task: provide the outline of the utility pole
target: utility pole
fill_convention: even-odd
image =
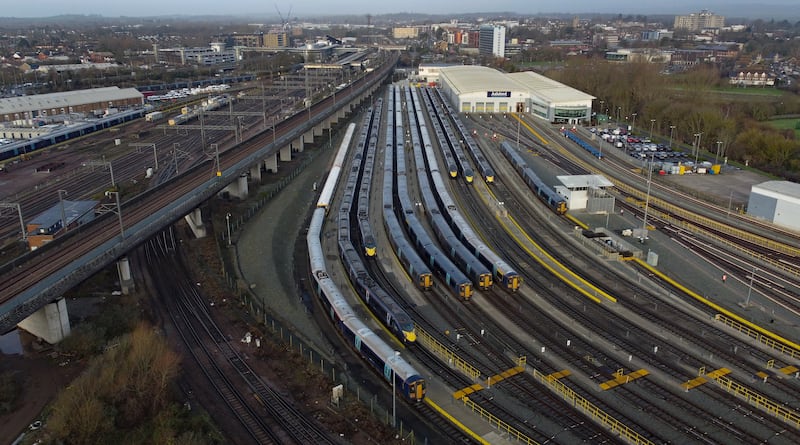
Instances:
[[[65,204],[63,198],[63,196],[67,196],[67,191],[59,188],[58,193],[61,210],[61,217],[62,227],[65,233],[68,231],[68,227],[65,210]],[[63,191],[63,195],[62,194]]]

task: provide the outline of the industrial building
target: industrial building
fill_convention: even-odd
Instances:
[[[552,123],[578,124],[590,119],[593,96],[533,72],[524,72],[508,74],[482,66],[451,66],[449,67],[437,67],[439,84],[444,95],[459,112],[495,113],[518,112],[530,113],[535,116]],[[424,72],[421,65],[420,73]]]
[[[120,88],[115,86],[111,87],[98,88],[16,97],[0,98],[0,122],[10,123],[17,121],[49,116],[63,115],[67,116],[72,113],[93,114],[100,114],[109,109],[123,109],[144,105],[144,99],[143,94],[134,88]]]
[[[567,205],[569,210],[585,210],[589,213],[613,213],[615,202],[613,195],[608,192],[615,185],[605,177],[601,175],[560,175],[555,177],[561,184],[554,187],[556,192],[567,200]]]
[[[98,201],[72,201],[62,200],[62,201],[35,217],[26,225],[27,239],[30,250],[34,250],[51,241],[65,232],[64,227],[68,230],[91,221],[95,218],[95,214],[94,210],[98,204]]]
[[[800,231],[800,184],[787,181],[768,181],[752,186],[747,209],[748,214],[794,230]]]

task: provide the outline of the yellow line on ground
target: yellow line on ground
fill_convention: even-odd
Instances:
[[[572,215],[567,213],[566,215],[565,213],[565,217],[577,225],[585,230],[589,230],[589,226],[585,223],[579,220],[575,217]]]
[[[641,259],[635,258],[636,262],[660,278],[696,300],[734,320],[735,320],[753,329],[766,336],[797,350],[800,350],[800,345],[797,344],[755,324],[716,304],[710,301],[679,283],[655,268],[651,266]]]
[[[502,225],[504,229],[521,248],[530,256],[554,275],[591,300],[597,303],[601,303],[601,300],[588,292],[573,281],[568,279],[562,274],[557,271],[529,249],[525,245],[507,226],[502,217],[496,216],[495,219]],[[519,232],[523,236],[538,250],[551,261],[577,280],[594,290],[594,291],[608,300],[616,303],[616,298],[597,288],[556,260],[527,234],[514,219],[509,213],[507,217],[509,221],[515,225]],[[493,193],[490,188],[486,187],[486,189],[493,200],[497,201],[496,197]]]
[[[515,219],[509,215],[508,218],[524,235],[528,241],[534,245],[544,256],[557,265],[569,275],[581,283],[590,288],[603,297],[615,303],[617,302],[616,298],[602,290],[597,288],[593,285],[554,258],[544,249],[528,236],[522,229]],[[547,265],[540,261],[547,268],[562,279],[579,289],[587,295],[590,295],[573,283],[551,268]],[[596,297],[592,296],[597,302],[601,302]]]
[[[483,445],[491,445],[491,444],[469,428],[447,412],[443,409],[437,404],[429,397],[425,397],[424,401],[433,409],[439,413],[460,429],[479,443]]]
[[[540,140],[543,145],[547,145],[550,143],[549,142],[528,124],[523,120],[519,117],[518,113],[516,113],[511,115],[515,116],[513,117],[516,119],[528,130],[535,136]]]

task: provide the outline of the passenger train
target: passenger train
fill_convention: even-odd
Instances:
[[[23,155],[27,155],[38,150],[69,140],[93,133],[127,122],[143,117],[151,109],[147,108],[137,108],[112,114],[108,116],[97,119],[93,119],[84,123],[69,125],[64,126],[44,135],[29,139],[16,141],[8,144],[0,145],[0,161]]]
[[[354,216],[353,205],[360,175],[362,183],[368,179],[362,175],[370,161],[370,154],[363,156],[365,139],[369,135],[362,130],[362,136],[356,146],[356,155],[349,173],[345,178],[345,186],[338,216],[338,241],[340,254],[345,268],[358,295],[376,316],[396,337],[405,342],[413,342],[416,338],[415,327],[412,319],[408,313],[398,305],[394,297],[388,294],[370,275],[361,257],[354,246],[351,237],[351,222]],[[367,114],[367,120],[365,127],[369,129],[373,114],[371,109]],[[359,207],[357,214],[368,213],[368,201],[364,210]],[[350,141],[346,138],[342,143],[342,149],[346,149]],[[374,147],[372,150],[371,158],[374,158]]]
[[[440,209],[429,181],[428,175],[441,176],[422,111],[419,97],[416,89],[406,90],[408,117],[411,129],[411,137],[417,175],[417,182],[423,201],[426,213],[436,236],[445,251],[452,260],[472,281],[480,289],[489,289],[492,285],[492,273],[461,242],[448,224]],[[434,121],[434,125],[438,129],[437,133],[441,141],[443,134]]]
[[[395,174],[394,195],[395,203],[400,205],[394,208],[401,213],[396,216],[405,223],[410,240],[416,247],[421,257],[425,257],[427,265],[435,271],[454,294],[466,300],[472,296],[473,290],[471,281],[442,251],[432,240],[415,214],[417,206],[412,204],[408,191],[407,172],[405,160],[404,131],[402,123],[402,110],[400,106],[400,89],[394,88],[394,108],[395,112],[394,123],[395,130],[394,137]]]
[[[422,96],[438,137],[440,147],[446,151],[451,149],[461,172],[467,183],[472,183],[474,179],[474,171],[463,151],[462,146],[458,139],[455,135],[448,121],[447,116],[443,118],[436,110],[438,108],[439,103],[434,104],[435,99],[431,96],[430,89],[423,89]]]
[[[558,214],[565,214],[567,211],[567,204],[565,199],[554,190],[542,181],[527,165],[523,158],[509,142],[503,141],[501,144],[501,150],[514,167],[520,174],[526,183],[544,203]]]
[[[320,238],[322,227],[334,188],[333,184],[338,181],[339,174],[330,173],[323,189],[331,190],[325,201],[321,195],[313,214],[307,235],[307,244],[311,271],[314,281],[314,289],[336,327],[344,337],[362,356],[374,368],[403,395],[410,400],[419,402],[425,397],[425,381],[415,369],[359,319],[332,279],[328,275]],[[344,159],[350,139],[346,137],[347,144],[342,144],[335,159]],[[347,129],[351,136],[354,125]],[[343,151],[345,155],[339,156]]]
[[[518,290],[521,284],[521,277],[502,259],[489,248],[475,233],[472,228],[462,216],[450,194],[436,166],[432,151],[428,150],[427,155],[429,165],[428,169],[435,189],[434,197],[445,218],[460,242],[482,263],[490,269],[497,282],[501,283],[506,289],[513,292]],[[429,112],[437,113],[436,109],[429,108]],[[433,124],[436,125],[436,119]]]
[[[387,110],[386,117],[388,122],[386,126],[386,143],[384,157],[383,197],[382,195],[384,228],[397,257],[403,265],[407,273],[418,288],[422,290],[428,290],[433,286],[432,274],[431,270],[414,249],[405,235],[395,210],[394,199],[394,183],[395,179],[394,162],[394,138],[395,128],[394,124],[395,112],[394,92],[391,88],[387,93]]]
[[[466,146],[474,161],[478,170],[486,183],[493,183],[495,178],[495,173],[489,162],[487,161],[479,147],[465,127],[460,119],[449,103],[443,96],[439,89],[434,89],[437,93],[441,102],[454,122],[459,136]]]

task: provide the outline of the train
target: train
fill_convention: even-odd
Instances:
[[[108,128],[143,117],[151,109],[147,108],[137,108],[116,113],[97,119],[93,119],[84,123],[65,126],[44,135],[29,139],[13,142],[8,144],[0,145],[0,161],[2,161],[19,156],[25,156],[44,148],[69,140],[77,138]]]
[[[442,251],[432,240],[415,214],[417,206],[412,204],[408,191],[408,187],[406,175],[407,171],[405,162],[404,131],[402,123],[402,114],[399,89],[394,89],[395,116],[394,126],[395,130],[394,137],[395,158],[394,173],[396,178],[393,191],[398,219],[403,221],[409,235],[409,239],[415,246],[420,256],[426,258],[426,263],[445,283],[448,288],[457,296],[465,300],[471,298],[473,291],[472,282]],[[419,145],[418,139],[414,138],[415,144]]]
[[[493,283],[492,272],[465,247],[454,233],[442,214],[439,204],[431,187],[428,175],[435,176],[441,176],[421,109],[419,97],[415,89],[406,89],[407,104],[414,103],[413,108],[410,104],[406,106],[411,129],[411,137],[417,175],[418,185],[429,221],[437,238],[450,259],[471,279],[473,284],[483,290],[489,289]],[[444,136],[439,130],[437,134],[441,143]]]
[[[158,92],[202,87],[212,85],[217,85],[237,83],[256,80],[256,75],[252,74],[244,74],[237,76],[229,76],[213,77],[205,79],[192,81],[178,81],[170,83],[154,84],[136,87],[136,89],[146,96],[152,95]]]
[[[367,159],[363,156],[354,156],[353,164],[348,174],[345,178],[345,185],[338,217],[338,242],[340,255],[345,269],[356,292],[375,315],[396,337],[405,342],[414,342],[416,338],[415,327],[410,315],[397,304],[395,299],[391,296],[372,279],[361,257],[353,244],[351,237],[351,225],[353,205],[360,176],[364,182],[363,172]],[[357,146],[357,155],[363,155],[364,148],[362,140]],[[346,150],[351,140],[344,138],[340,150]],[[349,125],[355,128],[355,123]]]
[[[392,142],[394,138],[395,127],[390,121],[386,126],[386,142],[384,156],[384,168],[382,201],[383,207],[383,220],[386,233],[397,257],[400,261],[414,284],[423,291],[429,290],[433,284],[432,272],[407,239],[395,212],[394,197],[394,146]],[[393,90],[387,91],[387,120],[391,121],[395,117],[394,109]]]
[[[428,151],[427,155],[429,166],[428,170],[436,192],[434,196],[438,205],[456,237],[469,251],[476,258],[487,267],[491,269],[492,274],[497,282],[502,284],[505,289],[514,292],[520,288],[522,281],[518,273],[486,245],[462,216],[450,194],[435,164],[432,151]],[[429,112],[436,113],[436,109],[429,108]]]
[[[330,171],[329,170],[328,178],[324,184],[316,206],[324,208],[327,210],[332,200],[340,173],[346,157],[347,151],[345,150],[339,150],[336,155]],[[354,132],[355,126],[348,126],[344,138],[349,141],[351,139]],[[338,179],[330,182],[330,178],[335,178]]]
[[[424,399],[426,391],[426,382],[419,372],[358,318],[336,285],[328,274],[320,239],[321,231],[325,216],[325,207],[314,209],[307,235],[307,245],[309,253],[309,261],[314,282],[314,290],[320,301],[325,307],[329,316],[337,329],[355,350],[398,392],[409,401],[419,402]]]
[[[201,102],[199,106],[192,107],[188,106],[181,107],[180,114],[173,117],[168,120],[168,125],[173,126],[182,124],[198,116],[203,112],[216,110],[234,100],[226,94],[219,96],[215,96]]]
[[[495,174],[494,170],[486,159],[479,147],[465,127],[447,100],[443,96],[439,89],[434,89],[437,93],[441,102],[454,122],[458,134],[471,155],[477,169],[486,183],[493,183],[495,178]]]
[[[595,157],[599,159],[603,159],[602,152],[591,144],[585,141],[576,134],[575,132],[565,128],[562,132],[566,138],[570,139],[588,152]]]
[[[565,199],[554,190],[542,181],[527,165],[523,158],[511,144],[504,140],[501,144],[501,150],[514,167],[522,177],[525,182],[538,197],[550,208],[558,214],[564,215],[567,211],[567,204]]]
[[[358,201],[357,214],[362,244],[366,256],[371,257],[375,256],[377,252],[376,242],[369,218],[369,203],[371,190],[371,186],[376,154],[379,128],[382,117],[383,99],[379,97],[374,108],[368,111],[367,115],[368,121],[363,125],[359,142],[359,147],[364,147],[366,144],[366,153],[363,164],[362,171],[362,178],[358,193]]]
[[[424,89],[423,99],[437,134],[437,136],[444,135],[444,140],[439,139],[439,143],[443,150],[452,150],[454,156],[462,175],[468,184],[472,183],[474,179],[474,171],[463,151],[461,144],[455,135],[447,119],[442,117],[435,109],[439,104],[434,105],[434,100],[431,96],[430,89]]]

